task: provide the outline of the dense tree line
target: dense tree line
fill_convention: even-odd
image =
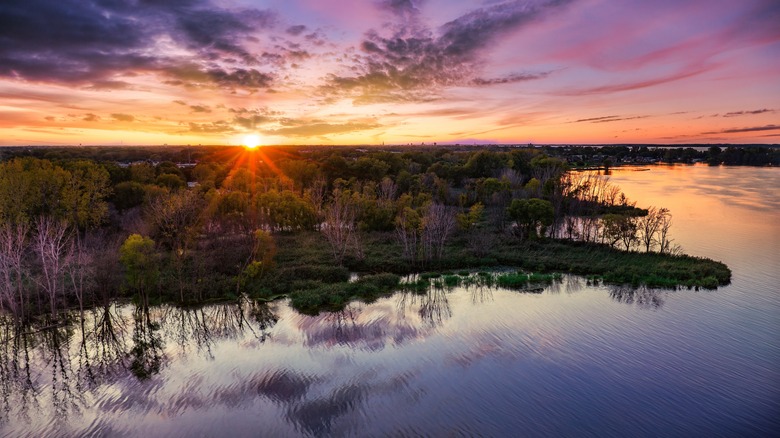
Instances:
[[[627,250],[670,252],[676,250],[668,236],[671,214],[662,208],[639,209],[601,174],[571,171],[567,161],[535,148],[501,150],[444,148],[389,150],[313,148],[262,148],[254,152],[236,148],[201,149],[197,166],[180,166],[171,161],[140,160],[123,167],[113,161],[92,161],[81,158],[12,158],[0,163],[0,307],[22,318],[45,313],[55,317],[62,308],[88,305],[130,295],[146,304],[161,300],[197,302],[312,279],[341,278],[344,261],[361,260],[371,255],[365,243],[369,236],[384,236],[398,248],[396,255],[412,270],[424,269],[445,258],[449,244],[466,245],[475,257],[485,257],[495,239],[520,241],[558,239],[604,243]],[[277,237],[319,233],[331,250],[333,269],[326,272],[277,260]]]
[[[608,167],[621,164],[672,163],[679,163],[690,164],[699,162],[713,165],[780,166],[780,148],[764,146],[739,146],[729,145],[717,146],[703,145],[682,147],[625,145],[627,146],[574,146],[550,148],[545,148],[547,152],[565,159],[574,166],[603,166]]]
[[[699,162],[717,165],[780,166],[780,147],[776,145],[729,145],[694,144],[679,147],[667,145],[628,145],[561,145],[535,147],[549,156],[563,159],[573,166],[611,166],[623,163],[684,163],[689,164]],[[129,163],[147,161],[151,163],[169,162],[192,164],[219,157],[224,158],[241,149],[228,146],[179,145],[175,146],[151,146],[147,147],[113,146],[56,147],[52,146],[0,147],[0,161],[18,157],[30,157],[55,161],[64,160],[94,160],[102,162]],[[445,148],[452,153],[466,153],[484,150],[496,152],[518,149],[528,149],[527,147],[500,145],[450,145]],[[422,152],[424,156],[431,147],[417,146],[372,146],[360,150],[380,150],[392,153],[405,153]],[[432,170],[438,174],[452,170],[446,162],[423,160],[421,164],[425,170],[438,163]],[[318,151],[335,151],[352,156],[352,151],[359,148],[340,146],[315,146]],[[315,147],[276,147],[294,155]],[[296,164],[292,164],[284,172],[294,173]],[[390,173],[395,173],[398,168],[389,168]],[[364,160],[361,165],[367,165],[371,161]],[[346,176],[329,174],[335,177]],[[369,166],[362,170],[370,170]]]

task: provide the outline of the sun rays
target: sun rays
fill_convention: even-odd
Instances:
[[[255,149],[261,146],[261,140],[258,134],[250,134],[246,135],[243,139],[243,144],[246,148],[251,149]]]

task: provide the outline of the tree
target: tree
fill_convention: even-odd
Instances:
[[[279,166],[284,175],[290,178],[296,191],[300,194],[303,194],[304,190],[312,185],[318,176],[319,172],[318,166],[314,163],[299,159],[295,160],[287,160],[280,163]]]
[[[466,231],[470,231],[477,227],[483,218],[484,206],[482,203],[476,203],[471,206],[467,212],[457,214],[456,220],[460,229]]]
[[[108,211],[107,205],[104,200],[110,194],[108,173],[103,167],[88,161],[80,161],[69,164],[68,170],[49,161],[30,158],[22,158],[0,164],[0,222],[18,223],[24,221],[31,221],[40,216],[46,216],[66,220],[71,224],[84,228],[91,228],[101,224]]]
[[[64,274],[71,260],[72,253],[71,236],[66,222],[41,215],[36,222],[36,230],[33,240],[34,249],[39,258],[41,271],[38,283],[48,297],[52,317],[56,316],[57,305],[59,296],[63,293]]]
[[[339,265],[341,265],[346,254],[349,245],[353,240],[353,235],[356,231],[357,207],[350,197],[348,192],[344,192],[337,190],[334,194],[334,200],[324,209],[324,222],[321,229],[331,247],[334,258]]]
[[[152,239],[136,234],[132,234],[125,241],[120,248],[120,261],[125,269],[125,278],[130,288],[139,294],[145,304],[148,300],[148,291],[156,284],[159,274],[159,270],[155,250],[155,243]]]
[[[113,198],[114,206],[120,211],[132,208],[140,205],[143,203],[146,193],[143,185],[134,181],[125,181],[118,184],[114,187]]]
[[[466,170],[470,176],[475,178],[484,177],[490,177],[498,175],[507,165],[506,160],[504,155],[499,153],[483,150],[475,153],[469,158],[465,165]]]
[[[155,180],[156,172],[153,166],[147,163],[138,163],[132,165],[129,167],[130,179],[133,181],[144,184],[152,183]]]
[[[634,217],[626,215],[612,214],[607,214],[602,217],[603,231],[604,239],[613,247],[620,243],[622,243],[626,251],[630,250],[633,245],[637,243],[637,224]]]
[[[71,289],[77,300],[83,317],[83,313],[85,302],[85,295],[91,288],[91,284],[94,278],[94,270],[93,255],[88,249],[84,240],[77,233],[75,237],[71,242],[71,247],[69,252],[71,255],[71,260],[66,267],[67,275]]]
[[[273,237],[269,232],[257,229],[253,234],[252,248],[248,259],[244,267],[241,272],[241,276],[237,285],[239,288],[249,282],[260,279],[271,269],[275,266],[274,258],[276,254],[276,246]]]
[[[25,222],[16,224],[0,224],[0,308],[8,307],[16,317],[24,318],[25,310],[24,281],[29,275],[29,269],[24,265],[25,256],[28,250],[28,238],[31,227]]]
[[[674,253],[682,251],[678,245],[672,246],[673,241],[669,236],[670,229],[672,224],[672,216],[668,211],[660,217],[656,240],[659,248],[659,253]]]
[[[434,259],[441,259],[443,256],[445,244],[450,234],[455,227],[456,223],[455,216],[453,208],[437,203],[432,203],[427,207],[426,212],[422,220],[422,239],[424,256],[426,261]]]
[[[529,238],[535,238],[545,234],[547,226],[552,224],[554,216],[554,210],[552,204],[548,201],[535,198],[530,199],[514,199],[507,209],[507,213],[516,223],[515,233],[522,239]]]
[[[155,227],[154,236],[164,245],[173,251],[173,261],[176,271],[180,294],[180,300],[184,302],[184,290],[186,282],[184,276],[184,263],[188,256],[189,247],[195,233],[195,229],[199,221],[202,208],[202,202],[195,192],[187,190],[181,190],[157,198],[149,204],[148,213],[150,220]]]
[[[151,202],[147,211],[147,216],[155,229],[154,236],[164,245],[178,253],[185,253],[190,239],[197,223],[202,209],[201,200],[194,191],[184,190],[161,196]]]
[[[419,236],[422,220],[418,212],[414,209],[407,206],[402,209],[400,214],[396,219],[396,225],[395,229],[397,238],[403,248],[403,257],[407,260],[413,263],[417,260]]]
[[[661,238],[660,234],[665,224],[670,224],[671,215],[668,209],[663,208],[649,207],[647,215],[637,219],[637,226],[639,234],[638,238],[644,247],[646,252],[650,252],[657,243],[661,249],[668,247],[667,237],[665,232],[663,237],[664,243],[661,245]]]
[[[70,216],[69,221],[82,229],[89,228],[94,228],[101,225],[108,212],[108,205],[105,200],[111,193],[110,185],[110,175],[104,167],[89,161],[81,160],[67,164],[66,169],[70,174],[62,194],[63,200],[69,204],[67,208]]]
[[[155,184],[159,186],[174,190],[182,188],[186,186],[186,181],[180,177],[175,174],[169,173],[163,173],[158,176],[155,180]]]

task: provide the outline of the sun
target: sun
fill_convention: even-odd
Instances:
[[[246,147],[250,149],[254,149],[260,146],[260,137],[256,134],[249,134],[251,135],[246,135],[243,139],[243,145]]]

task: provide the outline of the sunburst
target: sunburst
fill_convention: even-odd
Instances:
[[[250,149],[254,149],[258,148],[261,144],[261,141],[259,135],[255,134],[248,134],[250,135],[246,135],[243,139],[243,144],[246,148]]]

